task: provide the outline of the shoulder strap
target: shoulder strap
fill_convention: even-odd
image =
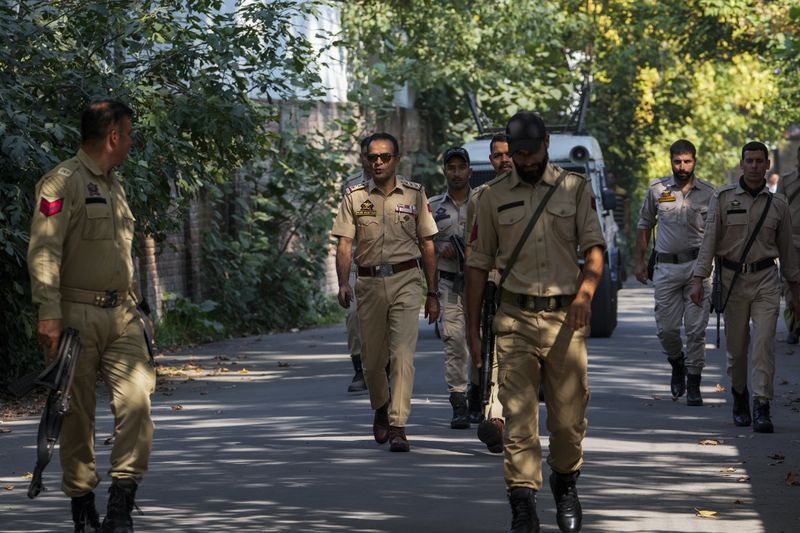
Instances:
[[[517,259],[525,242],[528,238],[541,215],[548,201],[558,188],[568,172],[567,170],[562,170],[555,183],[547,192],[533,214],[519,241],[517,243],[504,269],[498,284],[498,288],[502,287],[504,282],[508,276],[512,267]]]
[[[772,202],[773,194],[768,192],[768,196],[766,205],[755,228],[749,237],[740,259],[737,263],[737,268],[734,274],[724,302],[721,311],[725,309],[735,284],[738,278],[748,253],[754,243],[755,239],[759,232],[766,218]]]

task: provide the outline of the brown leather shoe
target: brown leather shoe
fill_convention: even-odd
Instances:
[[[390,452],[408,452],[410,449],[410,445],[406,437],[404,427],[390,426],[389,430]]]
[[[373,435],[376,442],[382,444],[388,441],[390,430],[388,412],[388,401],[385,405],[375,410],[375,413],[373,423]]]

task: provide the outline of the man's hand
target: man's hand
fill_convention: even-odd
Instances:
[[[591,299],[586,293],[579,293],[568,308],[565,320],[565,325],[575,330],[582,328],[590,323],[591,315]]]
[[[442,243],[437,246],[437,248],[440,256],[448,259],[453,258],[457,255],[454,246],[450,243]]]
[[[57,355],[59,341],[64,328],[62,319],[48,319],[38,321],[37,336],[39,342],[43,348],[45,356],[45,363],[47,364],[53,361]]]
[[[428,324],[433,324],[438,318],[440,311],[440,304],[438,298],[430,295],[426,297],[425,308],[425,312],[424,316],[428,319]]]
[[[471,332],[468,337],[468,343],[473,363],[476,368],[481,368],[483,363],[481,351],[482,351],[481,343],[481,339],[479,333],[475,332]]]
[[[647,266],[645,262],[641,260],[637,260],[635,265],[635,269],[634,271],[636,279],[642,283],[646,284],[648,280],[647,273]]]
[[[699,277],[693,277],[691,281],[691,286],[689,294],[691,300],[694,304],[701,307],[704,295],[703,279]]]
[[[347,284],[340,287],[337,295],[340,306],[346,309],[350,307],[350,303],[352,302],[353,298],[353,291],[350,285]]]

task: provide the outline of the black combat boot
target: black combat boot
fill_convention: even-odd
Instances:
[[[71,508],[74,525],[74,533],[95,533],[100,530],[101,525],[98,513],[95,506],[95,496],[92,491],[82,496],[71,498]]]
[[[450,424],[452,429],[468,429],[470,426],[470,422],[466,394],[463,392],[450,392],[450,400],[453,410],[453,416]]]
[[[556,472],[552,472],[549,479],[551,490],[555,498],[557,509],[557,524],[562,532],[577,532],[581,530],[582,518],[582,511],[576,488],[576,481],[579,475],[579,470],[569,474],[561,474]]]
[[[703,402],[700,390],[701,374],[687,374],[687,385],[686,400],[687,406],[702,406]]]
[[[540,533],[540,525],[536,510],[536,491],[530,488],[524,487],[515,487],[510,491],[508,496],[512,511],[512,523],[511,528],[508,533]]]
[[[115,478],[109,490],[109,496],[107,512],[102,524],[102,533],[133,533],[134,531],[131,513],[135,505],[135,496],[137,485],[133,480],[127,479],[117,479]]]
[[[351,355],[352,362],[355,373],[350,385],[348,387],[348,392],[362,392],[367,390],[367,389],[364,377],[360,354]]]
[[[679,359],[667,359],[672,367],[671,382],[671,393],[674,400],[681,396],[685,393],[686,385],[686,373],[685,358],[682,353]]]
[[[749,407],[749,394],[746,386],[742,393],[738,393],[735,388],[731,387],[733,398],[733,420],[735,425],[742,427],[749,426],[751,423],[751,417]]]
[[[469,384],[468,393],[469,417],[470,423],[479,423],[484,419],[482,399],[480,386],[476,384],[471,383]]]
[[[774,433],[774,427],[770,415],[770,405],[769,401],[756,398],[753,401],[753,431],[761,433]]]

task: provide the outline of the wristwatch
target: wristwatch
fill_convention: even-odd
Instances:
[[[441,293],[438,291],[428,291],[427,293],[427,297],[434,297],[438,299],[441,297]]]

